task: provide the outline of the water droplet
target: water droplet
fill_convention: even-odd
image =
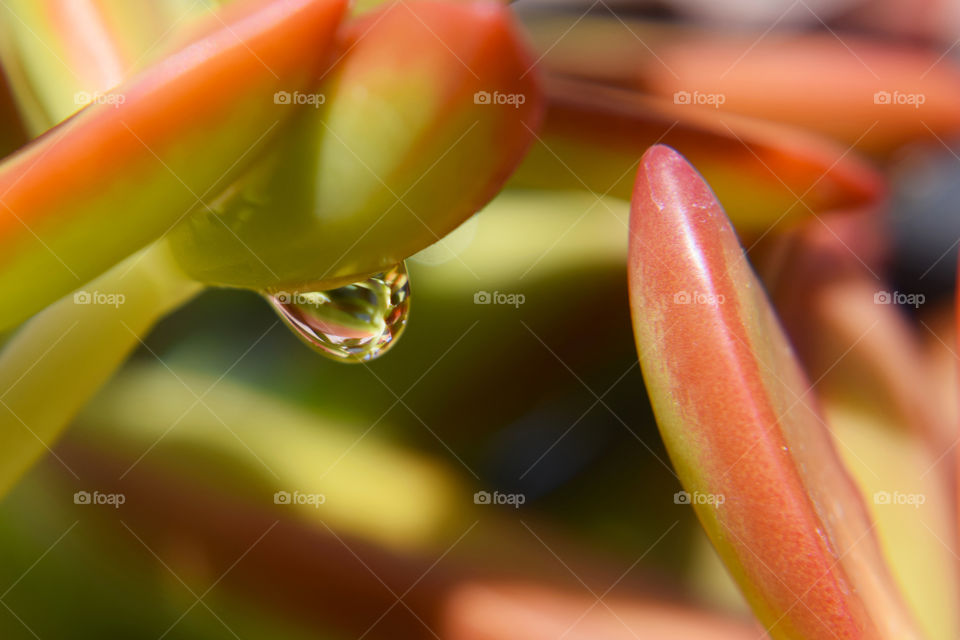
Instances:
[[[330,290],[287,292],[273,292],[263,294],[287,325],[310,346],[323,355],[342,362],[366,362],[381,356],[395,343],[405,327],[409,308],[409,281],[405,265],[401,263],[389,270],[352,284]]]

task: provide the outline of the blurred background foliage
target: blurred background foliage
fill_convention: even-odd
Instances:
[[[461,543],[508,559],[512,547],[537,545],[520,521],[562,532],[566,544],[591,549],[613,567],[626,566],[671,528],[643,559],[644,568],[675,583],[698,562],[715,562],[711,554],[689,555],[702,535],[692,512],[673,503],[680,486],[669,467],[649,409],[632,344],[623,273],[627,203],[576,192],[551,196],[519,191],[504,194],[445,241],[409,261],[414,297],[408,330],[390,355],[367,365],[346,366],[317,357],[297,340],[255,293],[225,290],[210,291],[167,318],[83,413],[62,444],[4,501],[4,579],[9,585],[73,522],[77,526],[11,592],[10,606],[42,637],[59,635],[54,625],[69,617],[72,637],[110,637],[121,629],[159,629],[178,607],[190,606],[189,591],[171,574],[217,577],[219,569],[194,537],[198,514],[154,508],[174,486],[208,499],[200,519],[229,522],[239,517],[231,508],[237,502],[265,517],[287,520],[290,516],[272,503],[275,490],[323,493],[328,501],[318,509],[294,506],[293,519],[307,521],[322,535],[328,526],[357,543],[384,545],[398,553],[435,558],[476,520],[482,524]],[[208,610],[197,606],[171,637],[230,637]],[[73,505],[73,492],[108,486],[126,495],[129,503],[108,511]],[[482,490],[525,494],[527,501],[518,514],[474,503],[473,493]],[[169,517],[178,535],[156,544],[185,546],[181,553],[142,545],[137,539]],[[250,637],[258,637],[248,608],[232,603],[216,612]],[[522,294],[523,305],[477,305],[473,297],[480,291]],[[57,617],[43,616],[53,584],[60,591]],[[12,615],[6,619],[11,638],[27,632]],[[553,564],[550,551],[540,546],[533,564]],[[128,620],[110,613],[124,601],[132,602]],[[346,581],[348,576],[317,573],[312,580]],[[312,544],[288,552],[312,556]],[[173,570],[160,566],[151,549]]]

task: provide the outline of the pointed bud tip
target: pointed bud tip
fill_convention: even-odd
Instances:
[[[647,150],[641,158],[633,193],[631,215],[631,241],[638,242],[645,238],[664,240],[667,236],[679,239],[676,235],[682,228],[693,234],[715,233],[720,228],[732,228],[717,198],[703,176],[677,150],[665,145],[655,145]]]

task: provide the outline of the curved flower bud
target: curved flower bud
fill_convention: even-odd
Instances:
[[[441,238],[481,207],[497,192],[527,149],[539,122],[541,102],[531,61],[508,8],[492,3],[399,2],[353,21],[346,30],[340,61],[315,94],[283,96],[292,110],[299,112],[294,126],[267,166],[257,168],[209,212],[187,218],[172,237],[174,249],[188,273],[203,282],[261,289],[302,286],[350,280],[385,269]]]
[[[575,18],[533,12],[524,16],[536,50],[543,53],[542,66],[550,72],[634,88],[688,107],[703,105],[719,119],[734,112],[822,133],[866,152],[886,154],[918,138],[937,144],[937,137],[948,138],[960,132],[960,65],[939,46],[919,46],[824,30],[755,32],[735,32],[600,15]]]
[[[584,189],[595,193],[629,199],[639,156],[652,144],[661,143],[672,146],[695,162],[724,202],[738,231],[745,234],[764,234],[772,228],[827,210],[874,206],[885,194],[880,174],[848,150],[818,136],[777,124],[726,113],[721,121],[709,109],[676,104],[631,90],[606,87],[582,81],[550,77],[546,85],[549,103],[542,134],[512,181],[518,186],[563,189]]]
[[[272,100],[277,89],[304,88],[327,58],[334,31],[345,9],[344,0],[300,0],[284,2],[258,3],[230,13],[231,21],[107,94],[0,165],[0,286],[5,302],[0,313],[0,327],[10,327],[163,234],[219,185],[222,189],[289,112]]]
[[[648,151],[641,161],[632,207],[628,276],[634,329],[644,377],[665,444],[705,530],[761,621],[775,638],[915,638],[920,637],[891,579],[863,501],[836,452],[803,373],[718,201],[698,173],[675,151],[659,145]]]

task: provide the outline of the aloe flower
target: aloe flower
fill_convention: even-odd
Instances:
[[[5,0],[0,6],[0,506],[0,635],[14,637],[451,638],[455,640],[955,638],[960,631],[956,533],[956,315],[890,283],[887,267],[899,238],[885,226],[885,210],[898,210],[913,157],[950,147],[960,131],[960,74],[946,11],[927,23],[896,2],[786,5],[775,23],[756,5],[664,2],[670,21],[600,3],[582,12],[538,2],[277,0]],[[326,363],[285,334],[284,325],[316,350],[361,366]],[[930,172],[908,193],[922,198],[938,177]]]

